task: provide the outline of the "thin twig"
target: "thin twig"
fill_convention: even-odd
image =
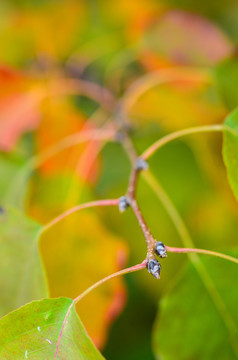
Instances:
[[[47,231],[55,225],[64,219],[68,216],[78,211],[88,208],[96,207],[111,206],[116,206],[119,204],[119,200],[117,199],[107,199],[105,200],[98,200],[82,204],[74,206],[53,219],[48,223],[42,227],[41,234],[42,234]]]
[[[167,135],[161,138],[154,143],[148,148],[144,151],[140,157],[146,160],[154,154],[157,150],[173,140],[178,139],[184,136],[191,134],[207,132],[221,132],[224,128],[222,124],[219,124],[215,125],[199,126],[190,128],[177,131]]]
[[[74,299],[75,304],[76,304],[84,297],[93,290],[102,284],[111,279],[118,276],[133,272],[143,269],[146,267],[146,262],[145,260],[141,263],[128,268],[121,270],[106,277],[100,280],[88,288],[82,293]]]
[[[155,256],[154,251],[155,249],[156,241],[152,235],[145,221],[137,202],[134,198],[131,202],[131,207],[138,221],[138,223],[140,227],[141,228],[147,244],[147,254],[146,258],[148,259],[156,257]]]
[[[127,192],[127,197],[134,214],[136,216],[139,225],[143,233],[147,246],[147,254],[146,258],[149,259],[154,258],[154,253],[156,241],[151,233],[139,207],[138,203],[136,199],[136,192],[137,182],[140,171],[136,166],[136,162],[138,158],[136,151],[128,135],[129,134],[125,134],[122,144],[130,160],[132,165],[132,169],[128,185]]]
[[[222,253],[209,250],[193,248],[181,248],[165,246],[167,252],[180,253],[199,253],[212,256],[221,258],[238,264],[238,259],[228,255]]]

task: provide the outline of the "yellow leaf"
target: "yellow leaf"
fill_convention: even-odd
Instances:
[[[104,277],[121,269],[125,264],[127,248],[121,239],[110,232],[106,229],[94,213],[90,212],[83,212],[72,216],[57,225],[44,235],[41,244],[41,249],[49,281],[50,291],[52,297],[64,296],[74,298],[94,283]],[[119,313],[123,306],[125,298],[125,291],[122,278],[116,278],[95,290],[88,296],[78,304],[77,309],[81,318],[94,342],[97,346],[101,347],[105,341],[108,327],[115,316]]]
[[[209,85],[201,84],[195,84],[181,83],[178,84],[162,85],[154,87],[144,93],[133,105],[130,112],[130,117],[136,119],[136,122],[143,124],[150,122],[157,122],[167,131],[172,131],[192,126],[220,122],[224,117],[226,113],[226,110],[215,90]]]

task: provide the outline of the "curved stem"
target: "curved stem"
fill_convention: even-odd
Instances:
[[[121,270],[106,277],[100,280],[91,286],[77,297],[74,300],[75,304],[76,304],[84,297],[93,290],[102,284],[111,279],[118,276],[133,272],[138,271],[145,268],[146,266],[146,260],[145,260],[141,263],[128,268]]]
[[[42,231],[41,229],[41,234],[45,232],[61,221],[68,216],[74,213],[83,209],[95,207],[108,206],[117,206],[119,202],[119,200],[117,199],[108,199],[104,200],[99,200],[86,203],[75,206],[69,209],[53,219],[50,222],[43,226]]]
[[[238,264],[238,259],[228,255],[221,253],[213,251],[203,249],[191,248],[181,248],[165,246],[167,252],[178,253],[199,253],[213,256],[221,258]]]
[[[208,132],[221,132],[224,128],[224,126],[220,124],[215,125],[199,126],[185,129],[174,132],[163,137],[158,140],[154,143],[148,148],[146,149],[140,157],[146,160],[154,154],[157,150],[173,140],[177,139],[190,134]]]

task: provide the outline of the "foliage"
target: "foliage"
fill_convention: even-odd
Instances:
[[[48,0],[36,1],[3,0],[0,4],[0,210],[0,314],[0,359],[102,359],[166,359],[238,359],[237,340],[237,257],[224,254],[237,254],[238,142],[238,102],[237,95],[238,67],[236,51],[238,35],[237,3],[233,1],[194,2],[173,0],[107,1]],[[168,253],[166,260],[161,259],[162,274],[153,250],[161,240],[162,254]],[[157,281],[144,270],[124,278],[117,276],[146,268],[161,280]]]
[[[1,327],[0,331],[1,339],[0,341],[1,357],[5,359],[19,358],[44,359],[48,357],[54,357],[55,350],[63,322],[69,310],[68,321],[64,329],[64,333],[61,340],[58,354],[58,358],[63,359],[66,357],[73,359],[83,358],[98,359],[104,359],[93,345],[88,336],[72,305],[73,300],[65,298],[59,298],[57,299],[47,299],[39,301],[34,301],[9,314],[1,320]],[[11,327],[14,322],[15,326]],[[4,331],[9,328],[9,331]]]

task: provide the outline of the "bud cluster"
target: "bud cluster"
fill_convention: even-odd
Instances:
[[[157,259],[155,258],[149,258],[147,261],[146,265],[148,272],[152,274],[156,279],[159,279],[160,277],[161,265]],[[155,254],[159,256],[160,258],[164,258],[167,257],[167,254],[165,245],[160,241],[159,240],[156,244],[155,249]]]

